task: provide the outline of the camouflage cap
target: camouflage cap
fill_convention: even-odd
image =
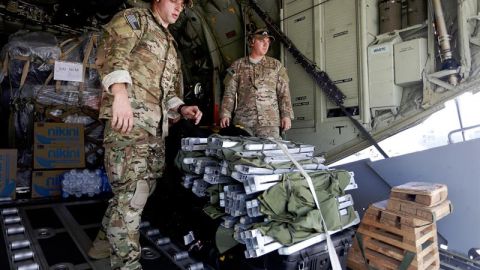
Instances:
[[[250,33],[249,36],[251,38],[256,37],[260,37],[265,38],[263,37],[268,37],[272,40],[275,40],[275,37],[269,33],[271,32],[266,28],[260,28],[256,30],[255,31]]]

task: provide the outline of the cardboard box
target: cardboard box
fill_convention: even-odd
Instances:
[[[11,199],[15,199],[16,178],[17,170],[17,149],[0,149],[0,198],[10,197]]]
[[[31,192],[32,198],[55,197],[61,196],[62,182],[64,175],[69,170],[50,170],[48,171],[34,171],[32,175],[32,187]]]
[[[34,169],[57,169],[80,168],[85,168],[85,150],[83,144],[61,145],[44,145],[38,144],[34,146]]]
[[[34,128],[34,144],[49,145],[84,145],[84,126],[81,124],[55,123],[44,123],[36,122]]]

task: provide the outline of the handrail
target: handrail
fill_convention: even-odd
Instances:
[[[452,134],[459,132],[461,132],[472,129],[477,128],[479,128],[480,126],[480,124],[472,126],[471,126],[458,129],[453,130],[449,132],[448,136],[448,140],[449,144],[452,144],[453,143],[452,138],[451,139]]]

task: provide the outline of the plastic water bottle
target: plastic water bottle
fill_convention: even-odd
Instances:
[[[104,168],[101,168],[100,170],[99,168],[101,180],[101,192],[104,193],[111,192],[111,187],[109,181],[108,176]]]
[[[82,193],[82,186],[83,186],[81,174],[79,174],[76,170],[72,170],[74,171],[71,171],[72,176],[70,179],[71,183],[70,184],[71,188],[71,192],[70,193],[74,195],[78,198],[81,197]]]
[[[97,173],[97,171],[92,171],[84,170],[85,177],[84,178],[84,189],[85,187],[84,193],[91,197],[95,195],[100,193],[101,181],[102,181],[100,173]]]
[[[79,198],[80,197],[85,194],[91,197],[101,192],[102,182],[102,174],[98,171],[89,171],[87,168],[82,171],[78,170],[72,170],[66,173],[62,182],[62,189],[63,193],[62,195],[65,199],[71,195]]]
[[[70,190],[71,190],[70,186],[70,182],[68,178],[68,174],[67,172],[64,176],[64,178],[62,180],[62,197],[66,198],[70,196]]]

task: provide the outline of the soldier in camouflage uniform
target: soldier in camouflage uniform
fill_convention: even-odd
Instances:
[[[289,81],[286,70],[280,62],[273,58],[266,56],[270,43],[273,38],[266,29],[260,29],[249,35],[249,43],[251,50],[249,56],[236,60],[231,66],[228,71],[229,73],[225,79],[225,88],[220,115],[221,119],[220,126],[224,128],[229,126],[233,110],[235,114],[233,120],[233,124],[239,125],[248,130],[255,136],[260,137],[272,137],[278,139],[280,138],[280,128],[285,131],[291,128],[291,121],[293,118],[293,113],[288,83]]]
[[[150,9],[133,8],[125,10],[116,15],[105,27],[104,51],[99,53],[100,58],[102,81],[104,89],[99,117],[107,120],[104,138],[105,154],[105,165],[114,196],[110,201],[102,223],[102,228],[88,253],[93,258],[102,258],[110,256],[112,269],[143,269],[139,261],[141,253],[139,242],[139,225],[142,212],[148,197],[155,188],[156,180],[161,177],[164,165],[164,140],[168,130],[168,118],[183,117],[194,120],[198,125],[203,113],[195,106],[186,106],[176,95],[181,78],[179,62],[173,38],[167,29],[168,24],[175,22],[186,5],[191,5],[192,0],[153,0]]]

